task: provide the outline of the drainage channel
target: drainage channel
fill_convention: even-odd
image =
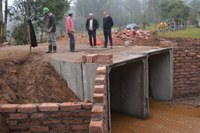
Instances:
[[[173,95],[173,52],[171,48],[167,49],[155,49],[141,53],[130,53],[129,59],[116,62],[108,66],[108,105],[109,113],[108,111],[109,120],[108,118],[109,128],[110,133],[112,129],[111,125],[112,121],[111,112],[115,112],[124,114],[132,116],[143,119],[148,119],[149,113],[149,99],[152,98],[156,100],[168,101],[172,99]]]

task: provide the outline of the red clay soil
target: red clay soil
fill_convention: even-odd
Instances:
[[[43,60],[42,56],[38,53],[33,55],[28,54],[27,52],[23,52],[13,51],[12,54],[7,54],[5,57],[4,54],[0,54],[0,103],[10,103],[15,104],[30,103],[53,102],[61,102],[80,101],[72,92],[68,87],[66,81],[58,75],[48,62]]]

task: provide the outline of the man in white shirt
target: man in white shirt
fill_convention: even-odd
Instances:
[[[86,28],[88,32],[89,38],[89,40],[91,48],[93,47],[96,48],[96,31],[99,25],[97,20],[93,17],[93,13],[89,13],[89,17],[86,22]],[[92,39],[93,37],[94,42],[93,44]]]

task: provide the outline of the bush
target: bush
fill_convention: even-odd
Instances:
[[[12,38],[15,39],[16,43],[16,45],[22,45],[27,44],[27,42],[25,36],[25,29],[24,31],[25,27],[24,29],[25,25],[23,24],[19,24],[18,26],[14,27],[14,29],[12,33]]]

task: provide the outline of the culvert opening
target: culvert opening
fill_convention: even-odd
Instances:
[[[117,116],[123,114],[135,117],[144,119],[148,118],[149,114],[149,98],[157,100],[171,100],[172,96],[172,89],[173,85],[172,80],[173,79],[172,72],[173,68],[172,63],[172,59],[171,50],[159,52],[154,52],[150,54],[144,55],[145,56],[131,61],[124,61],[120,64],[109,66],[109,70],[108,90],[110,92],[108,97],[110,105],[108,108],[110,109],[110,117],[109,121],[111,130],[113,125],[111,127],[112,121],[112,114],[115,118],[120,116]]]

